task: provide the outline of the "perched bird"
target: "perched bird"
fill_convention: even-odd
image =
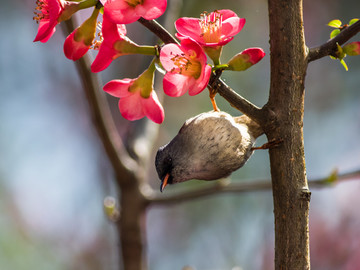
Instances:
[[[256,138],[263,134],[263,131],[258,124],[245,115],[234,117],[224,112],[212,111],[210,112],[202,113],[186,121],[176,136],[166,145],[159,148],[156,155],[155,165],[159,177],[161,181],[160,191],[162,192],[167,184],[173,184],[193,179],[206,180],[214,180],[228,176],[234,171],[243,166],[253,152],[253,146]]]

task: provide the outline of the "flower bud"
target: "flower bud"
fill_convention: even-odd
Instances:
[[[347,55],[351,56],[360,55],[360,42],[352,42],[350,43],[349,43],[344,46],[343,45],[343,50]]]
[[[238,71],[243,71],[247,69],[258,62],[265,56],[265,52],[260,48],[250,48],[243,51],[236,55],[228,62],[228,67],[225,69],[229,70]]]

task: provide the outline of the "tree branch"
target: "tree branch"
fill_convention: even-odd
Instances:
[[[150,30],[152,32],[157,36],[166,44],[170,43],[174,43],[179,44],[179,42],[163,27],[157,21],[153,20],[147,20],[141,17],[138,21],[140,23]]]
[[[308,62],[310,62],[321,58],[325,56],[332,55],[334,55],[337,50],[337,42],[340,46],[346,42],[354,36],[359,32],[360,32],[360,20],[355,23],[345,28],[335,37],[329,40],[321,46],[313,48],[310,49],[308,55]]]
[[[264,191],[271,190],[272,185],[270,180],[262,180],[247,182],[242,182],[236,183],[232,182],[227,179],[224,179],[208,185],[207,187],[194,190],[181,192],[164,196],[165,195],[158,196],[157,192],[153,191],[146,195],[148,203],[152,205],[170,205],[197,199],[213,195],[220,195],[226,193],[240,193],[258,191]],[[322,188],[329,187],[335,184],[337,184],[346,180],[356,179],[360,179],[360,169],[354,171],[337,175],[338,174],[334,173],[327,177],[311,180],[309,180],[309,186],[313,188]]]
[[[263,111],[259,108],[238,94],[227,85],[219,78],[217,78],[215,74],[212,74],[209,83],[208,87],[210,87],[217,91],[220,95],[228,101],[232,106],[248,116],[253,120],[260,123],[262,119]],[[159,24],[154,20],[149,21],[142,18],[141,17],[138,21],[146,27],[161,39],[165,43],[178,43],[178,41],[167,31]]]
[[[88,102],[90,111],[93,121],[94,126],[99,135],[101,141],[117,176],[136,172],[138,165],[128,154],[118,133],[115,125],[107,102],[103,91],[99,91],[101,88],[98,76],[90,71],[91,61],[90,56],[87,54],[74,63],[79,73]],[[64,26],[63,28],[66,33],[71,33],[75,28],[74,17],[64,22]],[[117,177],[119,180],[128,178],[125,177]]]
[[[213,73],[210,79],[209,86],[215,90],[225,99],[229,102],[231,106],[232,106],[251,118],[251,119],[260,124],[263,119],[263,113],[262,109],[253,104],[249,101],[237,93],[227,85],[219,78],[214,82],[216,74],[215,76]]]

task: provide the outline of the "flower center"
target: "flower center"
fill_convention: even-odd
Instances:
[[[217,43],[220,41],[222,25],[222,14],[217,11],[216,11],[209,13],[205,12],[200,15],[199,23],[202,31],[201,35],[206,43]]]
[[[132,7],[136,7],[138,5],[142,5],[144,0],[125,0],[125,3],[126,1],[128,5]]]
[[[100,47],[104,39],[102,33],[102,22],[97,22],[97,23],[96,27],[98,32],[97,31],[96,37],[93,41],[91,46],[90,48],[94,50],[99,50]]]
[[[49,7],[48,2],[47,0],[37,0],[36,3],[37,6],[36,7],[34,13],[35,17],[34,15],[33,20],[35,20],[38,24],[41,20],[45,19],[49,19],[49,15],[48,11]]]
[[[173,56],[171,59],[177,68],[174,67],[171,71],[172,72],[194,77],[196,79],[200,76],[201,72],[201,66],[200,62],[199,62],[194,59],[197,56],[193,54],[196,52],[194,52],[186,57],[184,53],[177,55]]]

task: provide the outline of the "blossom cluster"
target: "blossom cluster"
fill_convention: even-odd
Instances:
[[[181,42],[167,44],[160,47],[139,45],[127,37],[126,25],[134,22],[141,18],[151,20],[158,18],[166,11],[167,0],[91,0],[75,1],[53,0],[37,0],[37,6],[34,19],[40,24],[34,41],[47,42],[55,32],[57,24],[70,18],[73,14],[82,9],[93,7],[94,9],[90,17],[86,20],[65,39],[64,46],[64,53],[67,58],[75,61],[81,58],[91,48],[98,51],[96,57],[91,66],[91,72],[100,72],[107,68],[113,60],[123,55],[134,54],[152,55],[154,59],[146,70],[135,79],[127,78],[108,82],[102,89],[109,94],[119,98],[119,110],[123,117],[129,120],[137,120],[146,116],[155,123],[162,123],[164,119],[164,110],[153,88],[154,75],[156,70],[155,65],[161,66],[166,72],[163,79],[163,89],[166,94],[173,97],[178,97],[188,92],[190,96],[199,94],[206,88],[213,72],[218,69],[225,70],[243,71],[255,64],[263,58],[265,54],[261,48],[249,48],[237,54],[225,64],[220,64],[220,58],[223,46],[230,42],[242,29],[245,24],[245,19],[239,17],[235,12],[225,9],[209,13],[205,12],[198,18],[181,17],[175,22],[176,36]],[[102,13],[102,23],[98,22],[99,13]],[[100,29],[99,38],[95,39],[97,30]],[[212,60],[213,65],[208,64],[208,57]]]

